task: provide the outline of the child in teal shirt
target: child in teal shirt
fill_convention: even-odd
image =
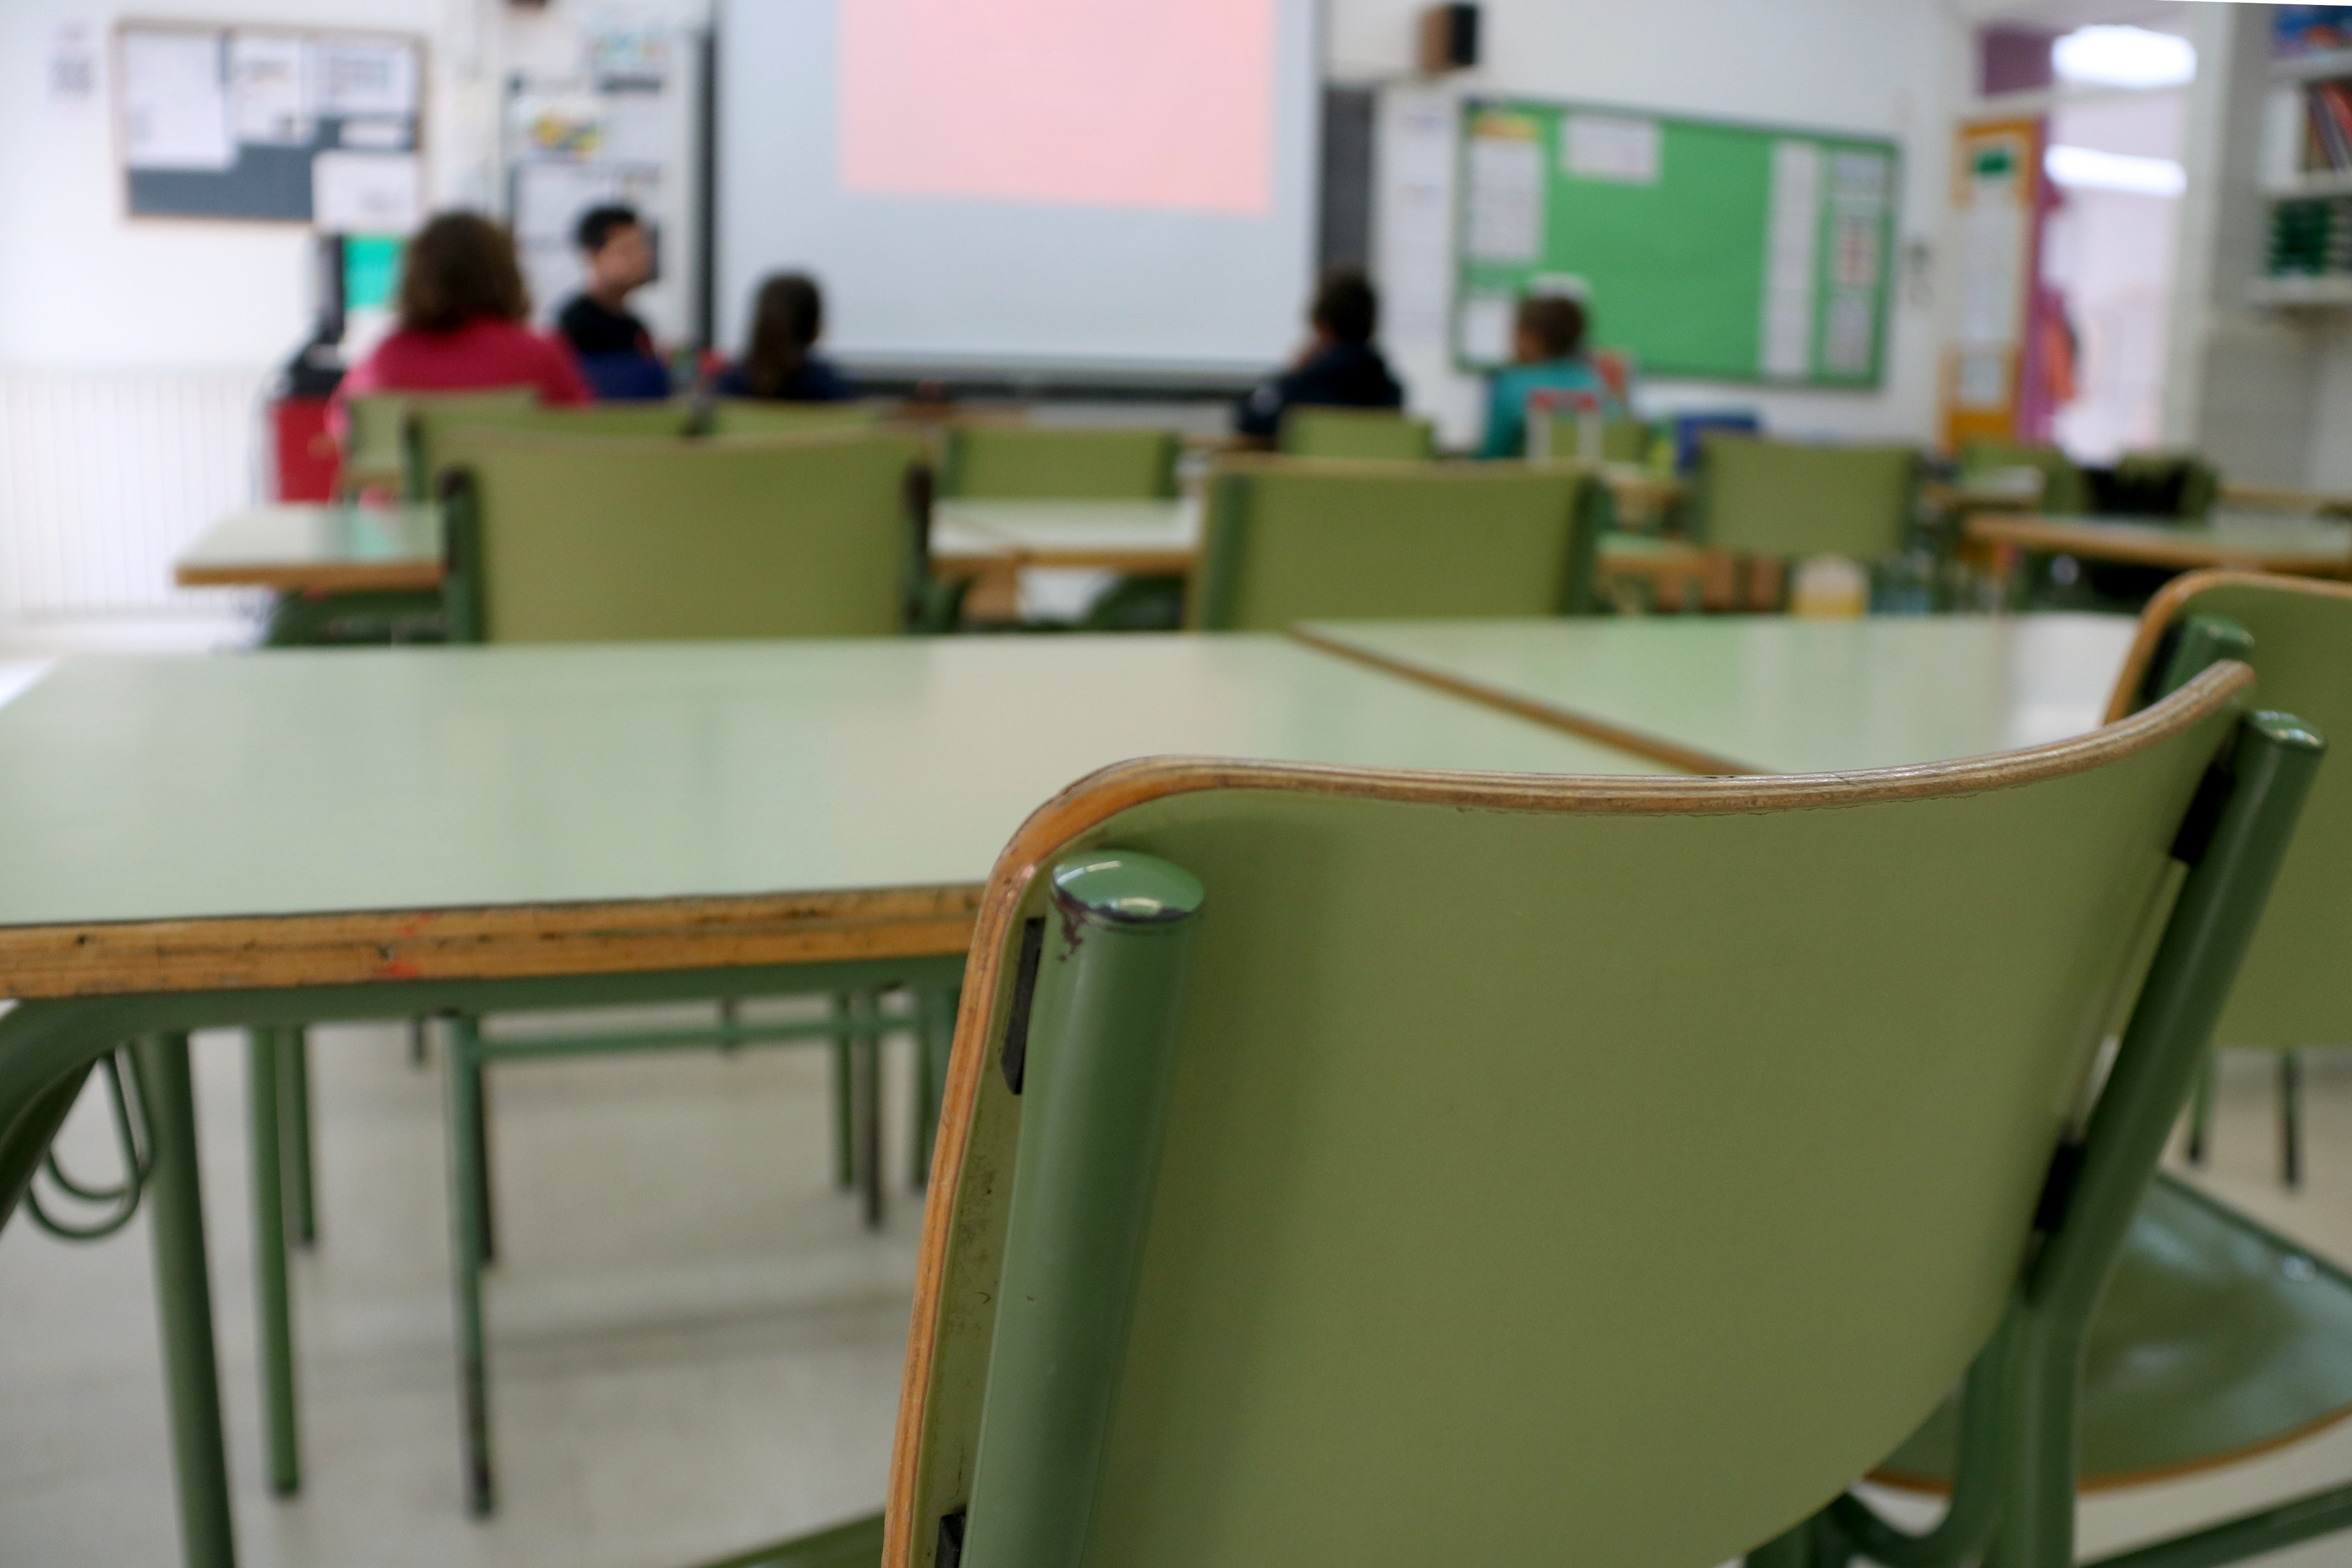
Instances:
[[[1513,365],[1491,375],[1485,441],[1479,456],[1489,458],[1517,458],[1526,455],[1528,412],[1531,395],[1543,391],[1588,392],[1603,400],[1603,415],[1621,415],[1622,410],[1612,408],[1606,385],[1583,353],[1588,315],[1580,302],[1566,296],[1533,296],[1520,300],[1515,323]]]

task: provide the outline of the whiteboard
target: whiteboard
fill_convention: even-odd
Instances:
[[[826,289],[828,352],[853,364],[881,370],[1252,374],[1286,356],[1297,342],[1312,282],[1319,66],[1316,0],[719,0],[714,226],[720,346],[742,345],[753,290],[772,270],[807,269]]]

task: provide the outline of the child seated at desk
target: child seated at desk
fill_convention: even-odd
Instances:
[[[509,231],[476,213],[459,211],[436,216],[407,244],[396,304],[399,325],[343,377],[335,397],[382,392],[444,392],[531,386],[548,405],[586,404],[592,395],[566,346],[529,328],[530,301]]]
[[[635,211],[626,205],[606,205],[592,208],[581,217],[574,235],[586,272],[586,287],[565,305],[558,318],[558,327],[599,399],[614,401],[660,400],[671,395],[669,377],[646,323],[627,309],[627,297],[655,277],[655,252],[650,235]]]
[[[1515,323],[1512,365],[1491,375],[1485,440],[1479,456],[1490,458],[1517,458],[1526,456],[1529,404],[1543,394],[1587,394],[1599,400],[1605,416],[1622,416],[1607,386],[1584,353],[1589,316],[1580,301],[1564,295],[1534,295],[1520,300]]]
[[[856,395],[855,389],[826,359],[812,352],[823,331],[823,300],[817,283],[803,273],[771,275],[757,294],[751,339],[744,355],[719,376],[714,387],[719,395],[778,401],[819,402],[849,400]]]
[[[1378,321],[1378,296],[1361,270],[1342,268],[1325,274],[1310,310],[1310,336],[1288,372],[1260,385],[1241,405],[1234,427],[1241,436],[1269,440],[1276,435],[1284,410],[1291,406],[1326,406],[1394,409],[1403,406],[1404,391],[1372,342]]]

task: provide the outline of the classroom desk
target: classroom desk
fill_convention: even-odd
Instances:
[[[1307,623],[1292,634],[1310,645],[1698,773],[1835,772],[1958,758],[2045,742],[2096,728],[2137,626],[2125,616],[2051,615],[2017,616],[1891,616],[1815,621],[1785,616],[1591,620]]]
[[[151,1215],[186,1562],[205,1568],[234,1563],[188,1068],[187,1030],[364,1018],[955,983],[990,866],[1026,815],[1066,784],[1108,762],[1165,752],[1499,771],[1658,772],[1658,765],[1268,637],[1125,637],[278,653],[268,658],[68,660],[0,712],[0,994],[19,1001],[0,1021],[0,1201],[16,1196],[96,1058],[135,1039],[154,1129]]]
[[[2210,524],[2190,524],[2161,521],[1979,512],[1969,516],[1966,527],[1970,541],[2023,551],[2188,571],[2209,568],[2226,568],[2329,577],[2352,576],[2352,522],[2248,513],[2217,515]]]
[[[443,550],[439,511],[430,506],[271,505],[228,515],[201,535],[174,563],[174,582],[179,587],[256,586],[284,593],[318,595],[435,590],[441,583]]]

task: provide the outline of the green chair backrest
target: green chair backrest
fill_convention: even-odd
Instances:
[[[2253,666],[2262,706],[2293,711],[2326,736],[2352,735],[2352,585],[2217,571],[2178,578],[2158,594],[2143,614],[2140,637],[2121,678],[2111,713],[2126,712],[2191,674],[2214,652]],[[2352,771],[2335,765],[2321,771],[2273,896],[2214,1040],[2218,1046],[2291,1049],[2352,1042],[2352,989],[2336,969],[2352,951]],[[2185,629],[2201,617],[2243,632],[2252,640],[2185,647]]]
[[[1530,454],[1540,449],[1549,460],[1576,459],[1581,456],[1581,429],[1576,417],[1534,411],[1527,416]],[[1615,463],[1641,464],[1649,461],[1655,435],[1647,421],[1621,417],[1603,420],[1599,460]]]
[[[347,431],[341,469],[346,489],[368,486],[398,487],[406,500],[421,499],[411,428],[413,416],[421,410],[470,413],[487,417],[522,413],[539,405],[536,388],[524,386],[456,393],[379,393],[353,395],[345,400]]]
[[[468,404],[418,404],[409,412],[409,438],[416,471],[422,478],[422,496],[433,493],[452,431],[473,427],[533,431],[578,437],[648,438],[682,437],[687,431],[694,411],[688,400],[673,399],[546,407],[536,404],[478,406]]]
[[[883,422],[888,405],[877,401],[797,402],[728,398],[718,400],[712,406],[709,434],[720,436],[788,434],[867,427]]]
[[[2043,476],[2043,486],[2038,505],[2042,512],[2054,515],[2080,515],[2088,509],[2088,494],[2081,469],[2057,446],[1989,440],[1969,441],[1960,452],[1960,472],[1963,481],[2005,469],[2033,468]]]
[[[2037,1203],[2142,930],[2177,887],[2168,854],[2214,754],[2238,729],[2234,666],[2128,726],[2013,756],[1826,779],[1635,779],[1405,773],[1160,758],[1106,770],[1038,810],[1001,858],[981,910],[936,1156],[890,1500],[892,1534],[919,1568],[960,1529],[964,1568],[1244,1568],[1348,1563],[1707,1568],[1780,1534],[1863,1475],[1937,1406],[2000,1321],[2034,1246]],[[2184,1089],[2199,1047],[2134,1040],[2125,1067],[2158,1056]],[[2150,1169],[2179,1100],[2138,1118]]]
[[[901,631],[916,552],[908,480],[921,447],[905,435],[856,432],[705,442],[562,436],[470,427],[449,432],[444,483],[449,539],[448,612],[452,640],[523,643],[880,635]]]
[[[1278,429],[1277,448],[1288,456],[1350,459],[1426,460],[1435,457],[1435,426],[1429,421],[1394,411],[1297,406],[1285,409]]]
[[[937,493],[948,498],[1150,500],[1176,495],[1175,468],[1181,450],[1181,439],[1172,432],[1153,429],[1093,428],[972,424],[953,426],[946,429]]]
[[[1256,457],[1228,460],[1211,476],[1206,530],[1189,612],[1197,629],[1280,630],[1301,619],[1513,616],[1588,613],[1593,608],[1594,557],[1609,510],[1606,490],[1588,476],[1567,467],[1497,463],[1414,466]]]
[[[1840,554],[1865,560],[1897,552],[1904,547],[1910,527],[1921,459],[1916,448],[1897,446],[1827,446],[1775,441],[1717,433],[1702,442],[1698,482],[1700,525],[1706,542],[1717,549],[1768,558]]]

